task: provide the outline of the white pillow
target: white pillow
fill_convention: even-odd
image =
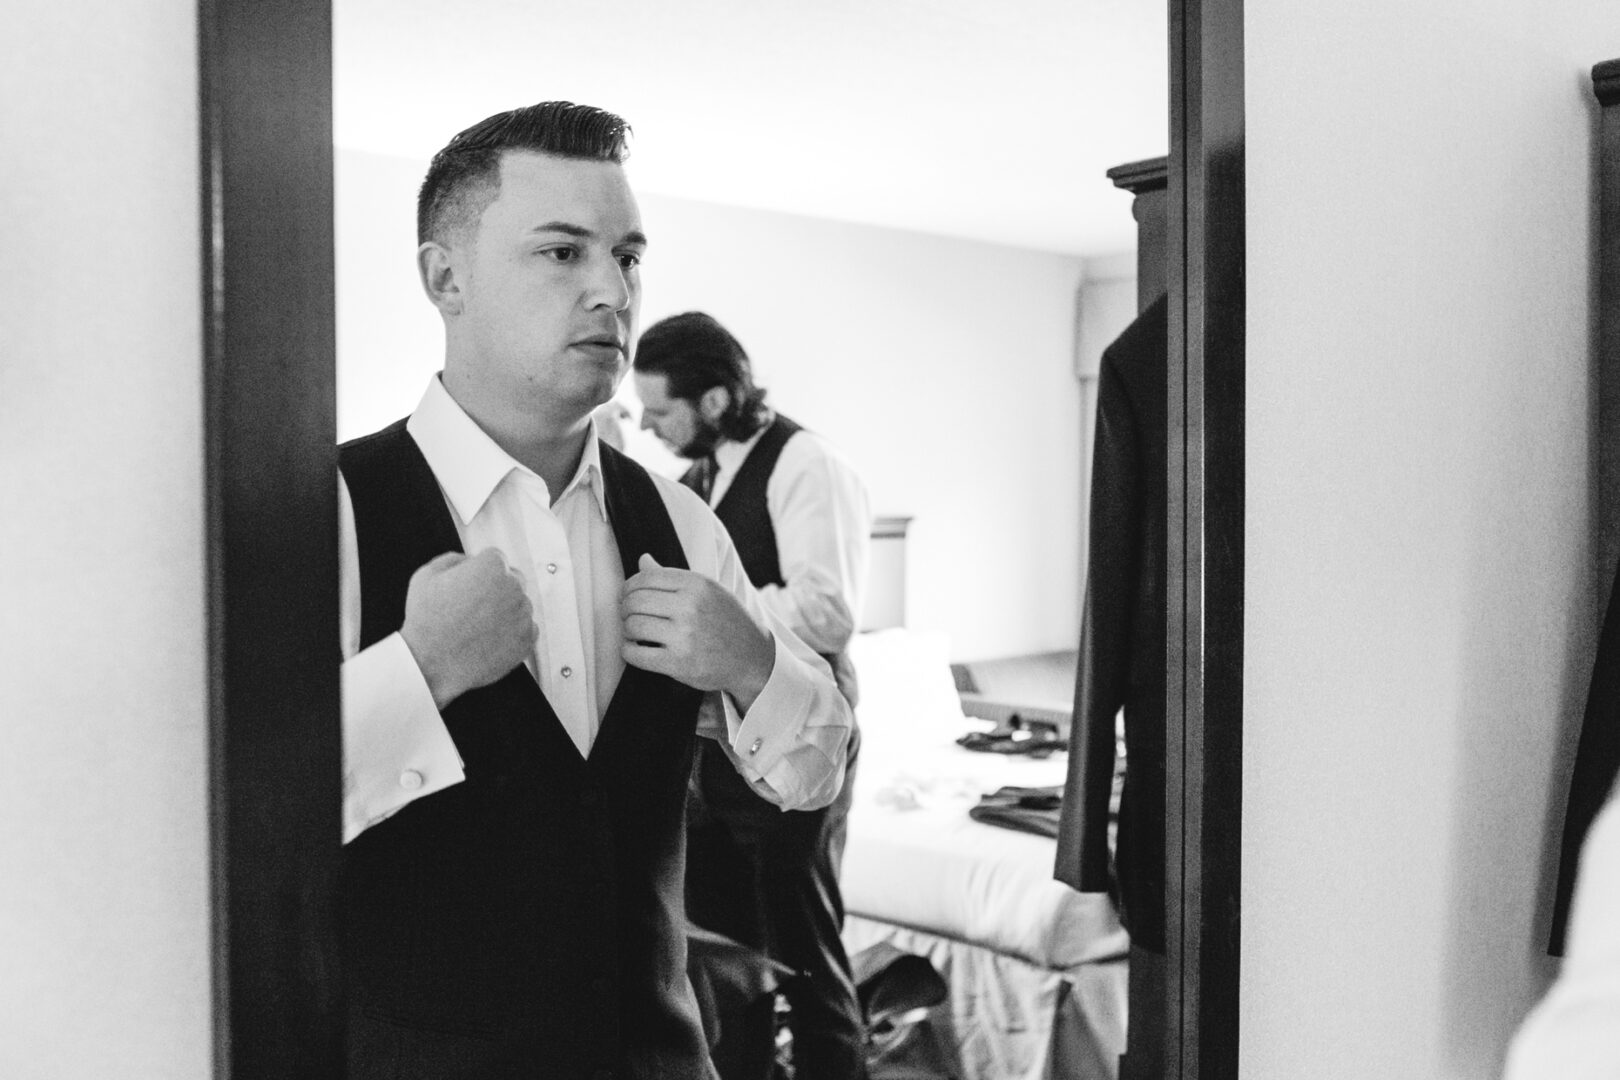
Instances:
[[[892,628],[854,635],[849,651],[858,679],[860,701],[856,711],[863,726],[877,724],[892,727],[904,724],[924,724],[934,727],[964,718],[949,661],[949,639],[943,632],[921,631],[905,628]]]

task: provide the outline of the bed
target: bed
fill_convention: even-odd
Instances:
[[[851,648],[861,686],[859,714],[863,741],[841,879],[847,914],[845,944],[852,956],[881,941],[928,958],[947,981],[948,999],[931,1011],[923,1028],[935,1054],[958,1080],[1085,1080],[1114,1077],[1124,1047],[1127,937],[1107,896],[1077,893],[1052,878],[1055,840],[981,823],[967,816],[981,796],[1004,786],[1041,787],[1063,784],[1067,758],[1060,752],[1044,758],[967,751],[955,743],[964,732],[991,730],[994,721],[964,716],[944,637],[902,628],[858,634]]]

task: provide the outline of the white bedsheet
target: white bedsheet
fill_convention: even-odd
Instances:
[[[1129,942],[1106,895],[1078,893],[1053,879],[1055,840],[973,821],[966,813],[982,795],[1007,785],[1045,786],[1063,783],[1067,759],[1060,753],[1043,760],[968,751],[954,741],[969,730],[989,730],[990,723],[964,717],[950,677],[944,639],[906,630],[859,635],[852,651],[863,694],[858,710],[863,740],[841,878],[848,913],[969,943],[1054,970],[1124,954]]]

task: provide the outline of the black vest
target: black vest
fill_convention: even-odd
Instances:
[[[729,532],[746,573],[754,586],[784,585],[774,530],[767,508],[766,488],[787,441],[802,427],[779,413],[750,451],[714,511]],[[682,482],[697,491],[697,465],[683,475]]]
[[[588,758],[582,758],[526,667],[519,665],[503,679],[460,696],[442,714],[465,765],[465,782],[415,801],[344,848],[342,897],[347,993],[356,1016],[490,1044],[488,1052],[455,1057],[443,1076],[681,1078],[712,1075],[686,971],[683,899],[684,857],[683,813],[700,693],[665,677],[627,666]],[[439,485],[403,421],[340,448],[340,464],[354,504],[361,579],[363,648],[400,628],[410,575],[439,553],[463,550]],[[644,551],[666,566],[688,565],[654,481],[640,467],[603,445],[602,464],[608,514],[628,577]],[[432,1076],[435,1066],[420,1063],[401,1076]]]

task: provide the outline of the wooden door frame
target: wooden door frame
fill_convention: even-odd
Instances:
[[[335,424],[335,321],[333,243],[331,16],[329,0],[198,0],[210,732],[214,1030],[214,1073],[222,1080],[340,1077],[342,1040],[334,902],[340,839],[340,745]]]
[[[331,0],[198,0],[207,502],[214,951],[215,1076],[223,1080],[342,1077],[342,1022],[335,907],[340,828],[341,754],[338,656]],[[1169,195],[1171,406],[1169,759],[1167,763],[1169,1078],[1208,1080],[1236,1076],[1242,696],[1244,223],[1242,0],[1170,0],[1171,112]]]
[[[1229,1080],[1238,1074],[1238,1032],[1242,779],[1245,342],[1245,200],[1243,0],[1170,0],[1171,122],[1168,207],[1170,388],[1167,624],[1168,634],[1166,813],[1167,891],[1166,1076],[1178,1080]]]

